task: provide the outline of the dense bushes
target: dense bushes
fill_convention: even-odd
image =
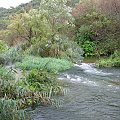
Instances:
[[[41,70],[34,69],[30,71],[26,78],[26,79],[30,85],[31,86],[33,87],[31,88],[35,90],[33,91],[40,91],[41,93],[45,93],[46,91],[47,95],[46,97],[50,98],[49,99],[53,96],[57,94],[60,94],[61,93],[63,88],[61,87],[59,81],[58,82],[57,77],[55,73],[50,72],[43,70],[45,71]]]
[[[18,74],[16,69],[15,68],[9,69],[11,68],[5,68],[4,63],[0,68],[0,108],[1,106],[0,113],[0,118],[4,117],[5,120],[8,120],[5,118],[9,117],[10,120],[15,119],[25,120],[26,118],[26,113],[23,109],[30,106],[33,108],[37,105],[39,104],[46,105],[50,105],[55,104],[55,102],[53,98],[53,96],[58,95],[62,95],[65,93],[61,84],[58,80],[56,74],[56,72],[65,70],[70,68],[73,64],[70,62],[64,59],[48,58],[44,58],[32,56],[29,56],[26,52],[26,48],[24,51],[24,45],[21,46],[18,46],[10,49],[6,52],[3,54],[1,54],[1,58],[3,58],[3,62],[10,62],[15,63],[16,67],[19,67],[21,70],[21,78],[16,78],[14,77]],[[4,106],[6,106],[6,110],[5,108],[3,109]],[[21,54],[23,53],[24,55]],[[12,107],[10,106],[13,105]]]
[[[73,41],[69,40],[68,38],[63,36],[55,35],[50,42],[49,40],[45,42],[46,41],[42,42],[38,41],[35,40],[29,49],[26,50],[26,52],[30,55],[45,57],[52,57],[56,58],[65,59],[72,62],[81,62],[83,58],[82,56],[83,52],[81,48]]]
[[[118,9],[119,9],[117,4],[120,2],[112,0],[108,1],[103,5],[104,1],[102,4],[101,0],[96,1],[92,0],[89,1],[82,1],[78,4],[76,6],[73,10],[72,14],[75,18],[76,34],[76,36],[75,41],[83,48],[85,52],[84,55],[88,56],[95,55],[100,56],[113,54],[115,50],[119,50],[120,48],[119,43],[120,45],[120,18],[119,13],[113,14],[112,16],[111,12],[115,13],[115,9]],[[88,50],[86,51],[83,46],[88,46],[88,42],[89,42]],[[95,45],[91,45],[91,41],[93,44]],[[116,8],[114,6],[116,3]],[[105,12],[104,10],[100,8],[104,8]],[[86,40],[87,42],[88,40],[87,45],[86,44]],[[112,6],[112,3],[114,3],[113,6]],[[110,4],[106,4],[107,3],[108,3]],[[111,11],[110,9],[111,7]],[[89,48],[90,46],[90,50]],[[92,51],[91,49],[92,47]],[[107,10],[108,9],[110,10]]]
[[[2,41],[0,41],[0,64],[3,64],[0,67],[0,119],[7,120],[7,119],[14,120],[26,120],[26,112],[22,110],[30,105],[33,109],[36,104],[49,105],[53,104],[54,99],[53,98],[54,95],[59,95],[63,94],[63,88],[61,84],[57,79],[56,73],[70,68],[73,64],[70,62],[81,62],[83,53],[82,48],[84,51],[84,56],[103,55],[108,55],[113,54],[107,59],[100,60],[96,63],[97,67],[103,67],[120,66],[120,55],[119,51],[115,51],[120,49],[120,25],[118,12],[118,8],[114,9],[111,13],[115,13],[114,15],[108,14],[109,10],[106,9],[110,7],[103,7],[107,10],[101,10],[100,12],[99,5],[101,5],[99,0],[97,4],[94,0],[87,1],[87,2],[82,0],[78,5],[73,11],[71,16],[71,8],[67,6],[66,1],[62,0],[61,1],[55,0],[46,0],[48,1],[41,0],[41,3],[39,9],[32,9],[25,12],[19,14],[15,14],[11,16],[9,24],[5,31],[1,31],[0,37],[7,40],[10,45],[14,45],[19,44],[19,45],[12,47],[8,49],[7,45]],[[15,64],[15,67],[20,69],[21,74],[21,79],[16,80],[13,74],[18,74],[14,71],[8,70],[3,66],[10,63]],[[95,3],[93,4],[89,3],[92,1]],[[111,4],[113,0],[110,0],[110,4]],[[70,33],[74,31],[75,29],[75,33]],[[75,41],[72,40],[75,38]],[[117,6],[117,4],[113,4]]]
[[[15,119],[26,120],[26,112],[23,110],[21,109],[31,106],[33,109],[37,104],[48,105],[52,105],[54,102],[53,96],[60,94],[58,95],[64,94],[63,91],[63,87],[62,87],[60,82],[58,81],[55,73],[49,72],[46,70],[42,70],[32,69],[31,71],[27,72],[23,71],[23,73],[21,77],[21,79],[17,80],[13,77],[12,71],[9,71],[4,68],[5,67],[0,67],[0,118],[4,117],[4,119],[2,120],[7,120],[8,118],[11,120]],[[16,74],[15,72],[14,74]]]
[[[80,17],[79,20],[79,21],[83,22],[81,24],[77,25],[78,29],[76,35],[76,40],[79,45],[81,45],[84,50],[86,56],[87,55],[89,56],[94,55],[98,55],[96,54],[102,55],[106,55],[110,53],[108,52],[114,52],[114,50],[119,49],[118,43],[120,39],[116,38],[116,35],[118,35],[117,31],[115,36],[115,30],[114,32],[111,28],[112,21],[113,23],[112,19],[102,14],[95,12],[90,12],[92,13],[88,13],[85,15]],[[86,51],[83,46],[87,46],[88,50]],[[114,29],[117,29],[115,26],[114,27]],[[111,46],[112,44],[112,48],[111,50]],[[86,43],[87,41],[87,45]],[[109,45],[108,43],[109,41]]]
[[[96,62],[96,66],[99,67],[120,67],[120,51],[115,51],[114,54],[113,54],[108,58],[104,59],[100,59],[100,60]]]
[[[46,1],[42,0],[39,9],[31,9],[30,11],[18,14],[13,15],[10,19],[10,23],[7,28],[9,32],[10,33],[7,35],[10,39],[12,35],[12,38],[11,45],[22,43],[27,43],[30,45],[25,48],[25,52],[31,55],[45,57],[50,57],[61,58],[69,60],[73,62],[77,62],[82,60],[82,56],[83,52],[81,48],[73,41],[72,40],[73,36],[71,32],[74,28],[74,19],[72,15],[71,16],[71,11],[72,9],[68,6],[66,5],[67,3],[68,2],[63,0],[59,1],[55,0],[49,1],[51,0]]]
[[[23,55],[22,48],[19,46],[14,46],[16,47],[12,47],[7,50],[3,53],[0,54],[0,64],[6,65],[10,63],[14,63],[18,61],[21,61],[23,57]]]
[[[82,45],[81,48],[82,46],[84,53],[85,51],[84,55],[85,57],[90,56],[96,55],[95,54],[96,44],[93,42],[89,41],[85,41]]]
[[[13,95],[15,91],[14,92],[15,89],[12,84],[14,84],[12,83],[16,81],[14,81],[15,79],[15,78],[13,74],[10,70],[8,70],[5,68],[1,66],[0,67],[0,97],[4,97],[6,95],[10,95],[12,97],[10,94],[12,93]]]
[[[12,120],[14,119],[19,120],[25,120],[26,116],[25,114],[26,114],[24,110],[20,110],[19,107],[21,106],[18,106],[18,102],[16,98],[16,93],[17,95],[16,87],[18,86],[15,86],[15,77],[14,77],[12,72],[1,66],[0,67],[0,119],[3,120],[9,120],[7,119]]]

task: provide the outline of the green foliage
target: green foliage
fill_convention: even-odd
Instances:
[[[72,9],[68,6],[66,5],[67,1],[65,0],[59,0],[61,1],[55,0],[50,0],[44,1],[46,0],[41,0],[40,9],[41,7],[41,12],[42,12],[47,15],[49,21],[52,27],[52,29],[54,33],[53,34],[61,32],[59,31],[63,32],[60,30],[64,30],[64,27],[66,30],[69,25],[69,28],[72,24],[73,25],[74,18],[72,17],[70,13]]]
[[[49,58],[43,58],[32,56],[26,56],[28,57],[24,58],[22,62],[16,63],[16,67],[20,67],[22,69],[26,70],[39,69],[37,70],[43,69],[54,72],[62,71],[68,69],[72,66],[72,63],[68,61],[63,59]]]
[[[41,71],[43,70],[39,71],[36,69],[32,69],[34,70],[31,70],[27,78],[29,83],[33,85],[33,86],[37,83],[45,84],[48,83],[48,84],[52,82],[52,80],[55,80],[54,74],[55,76],[55,74],[48,73],[47,71]],[[41,89],[40,87],[39,89]]]
[[[12,30],[10,31],[17,34],[17,36],[19,36],[22,40],[31,42],[31,40],[33,37],[38,38],[39,38],[40,41],[42,38],[46,38],[50,35],[51,31],[50,25],[45,15],[45,14],[40,11],[36,9],[34,9],[30,10],[27,14],[27,12],[19,14],[14,15],[11,19],[10,24],[9,26],[8,24],[8,29]]]
[[[21,39],[26,40],[30,42],[33,37],[40,40],[40,41],[45,38],[48,39],[48,37],[51,38],[49,37],[55,34],[60,33],[61,33],[63,29],[67,29],[68,31],[67,27],[73,26],[72,25],[73,18],[70,13],[71,9],[67,6],[64,4],[67,3],[63,0],[60,1],[54,0],[51,1],[51,0],[46,1],[42,0],[40,3],[39,11],[38,9],[33,9],[28,12],[20,13],[22,14],[17,14],[13,16],[12,17],[10,21],[10,25],[8,25],[8,29],[12,30],[10,31],[17,34]]]
[[[17,101],[9,99],[9,100],[4,99],[0,99],[0,119],[3,120],[9,120],[7,119],[12,120],[26,120],[27,119],[26,114],[24,110],[19,110],[19,108],[17,104]]]
[[[91,37],[93,34],[92,30],[90,26],[82,25],[78,30],[77,34],[76,35],[76,40],[78,44],[82,44],[86,41],[91,41]]]
[[[6,64],[7,65],[10,61],[8,56],[4,54],[0,54],[0,65],[5,65]]]
[[[23,57],[22,52],[22,48],[19,46],[15,46],[17,47],[12,47],[8,50],[5,52],[1,54],[0,55],[0,64],[6,64],[13,63],[17,61],[21,61]]]
[[[88,56],[93,56],[94,55],[94,51],[96,46],[94,42],[89,41],[85,41],[82,46],[84,52],[86,53],[84,54],[86,58]]]
[[[10,97],[8,98],[13,98],[13,97],[15,94],[15,86],[14,85],[15,81],[15,77],[13,72],[4,67],[0,66],[0,98],[5,96],[6,95]]]
[[[89,25],[82,25],[78,30],[77,34],[76,35],[76,40],[79,45],[80,47],[81,45],[81,49],[82,48],[84,52],[84,56],[86,57],[89,56],[93,56],[95,51],[96,46],[94,41],[93,43],[92,36],[96,33],[91,29],[93,28]]]
[[[51,98],[52,95],[59,94],[62,90],[63,89],[60,84],[58,80],[57,81],[57,77],[55,73],[53,73],[43,70],[45,71],[41,70],[34,69],[30,71],[26,78],[26,79],[28,82],[30,86],[31,89],[31,85],[33,90],[33,87],[35,92],[36,90],[41,92],[44,93],[44,92],[48,93],[48,97]]]
[[[80,63],[83,59],[82,54],[83,56],[83,51],[75,42],[66,40],[64,38],[64,40],[61,44],[62,49],[63,49],[60,53],[60,55],[59,53],[60,58],[68,60],[73,62],[74,63],[78,63],[76,62]]]
[[[0,79],[7,80],[14,80],[15,79],[13,73],[6,68],[5,68],[1,66],[0,67]]]
[[[104,59],[100,59],[100,60],[96,62],[96,66],[99,67],[120,67],[120,51],[115,51],[113,55],[112,55],[108,58]]]
[[[81,56],[83,53],[81,49],[80,48],[78,49],[77,45],[73,42],[69,40],[71,39],[68,34],[73,27],[74,29],[74,23],[73,25],[74,19],[70,13],[71,12],[71,8],[66,5],[66,1],[62,0],[61,1],[55,0],[50,0],[46,1],[42,0],[40,5],[40,9],[33,9],[28,12],[22,13],[17,15],[17,14],[12,17],[10,24],[8,27],[8,30],[9,28],[11,32],[17,35],[14,39],[13,41],[21,39],[24,41],[26,41],[29,43],[29,47],[26,47],[25,52],[32,55],[35,55],[43,57],[48,57],[63,58],[63,57],[68,60],[72,60],[70,61],[75,62],[78,60],[81,61],[82,57]]]
[[[10,102],[12,100],[17,100],[17,103],[15,103],[16,105],[12,107],[10,107],[12,108],[7,110],[10,112],[11,115],[12,110],[15,111],[13,110],[17,110],[21,108],[22,107],[24,103],[22,101],[22,104],[20,104],[21,99],[23,99],[24,94],[25,96],[25,91],[27,91],[22,89],[24,88],[20,88],[17,84],[16,82],[17,82],[14,77],[12,71],[9,71],[7,70],[3,67],[1,67],[0,72],[0,97],[1,101],[3,97],[4,98],[8,100],[6,101],[5,99],[5,102],[9,101],[7,102]],[[2,113],[1,111],[2,114],[6,116],[5,119],[6,119],[7,116],[5,115],[9,115],[9,113],[3,113],[5,112]],[[7,105],[6,107],[9,105],[5,104]],[[5,106],[4,104],[3,107]],[[20,107],[20,108],[19,108],[16,107]],[[18,108],[17,109],[16,109],[14,108]],[[9,104],[11,103],[7,103]],[[2,110],[4,111],[4,109]],[[9,111],[10,109],[11,111]],[[18,117],[20,117],[19,115]],[[14,115],[13,116],[14,118]]]
[[[31,55],[39,56],[44,57],[52,57],[56,58],[65,59],[69,61],[76,62],[81,62],[83,58],[82,58],[81,54],[82,56],[83,52],[81,48],[74,42],[69,40],[67,37],[61,36],[56,34],[52,39],[53,40],[47,41],[43,39],[43,41],[42,42],[38,41],[39,42],[35,41],[32,42],[34,42],[30,48],[26,50],[27,53]]]
[[[67,5],[73,7],[80,1],[78,0],[67,0]]]
[[[93,42],[95,45],[95,47],[93,47],[94,51],[91,51],[91,55],[99,55],[97,56],[104,55],[108,55],[112,54],[115,50],[119,50],[120,48],[119,46],[120,42],[120,36],[119,38],[120,32],[120,27],[119,20],[114,17],[110,16],[107,15],[102,12],[98,11],[97,8],[93,8],[96,6],[93,6],[89,7],[88,2],[88,1],[84,4],[84,8],[87,10],[85,12],[84,9],[82,14],[80,14],[80,11],[75,11],[79,13],[78,14],[76,17],[75,15],[76,34],[76,38],[75,39],[77,43],[81,46],[84,45],[84,42],[87,41]],[[79,4],[78,8],[75,9],[77,10],[80,6],[80,10],[82,6],[83,8],[82,4]],[[86,55],[88,51],[85,51],[85,53]]]
[[[53,101],[52,97],[55,95],[62,95],[63,88],[59,82],[56,77],[56,73],[70,68],[73,64],[69,60],[75,62],[76,60],[81,61],[82,50],[73,42],[69,40],[69,36],[66,34],[69,33],[69,29],[74,28],[74,23],[73,25],[74,18],[70,15],[71,8],[66,5],[66,1],[62,0],[61,1],[55,0],[50,0],[46,1],[42,0],[39,9],[32,9],[28,8],[25,12],[19,10],[19,8],[13,9],[13,8],[8,11],[11,13],[17,9],[19,14],[15,14],[10,17],[10,22],[8,26],[6,31],[2,31],[0,35],[4,32],[6,33],[2,37],[8,38],[10,45],[14,45],[22,42],[25,45],[21,45],[13,47],[1,54],[0,55],[0,64],[6,64],[18,62],[16,66],[22,69],[23,74],[20,80],[15,80],[14,75],[13,77],[12,71],[9,71],[2,67],[0,67],[0,120],[3,116],[5,118],[2,120],[13,119],[18,120],[22,120],[26,119],[25,112],[20,109],[30,106],[34,107],[36,104],[51,105]],[[3,44],[0,44],[0,52],[4,50]],[[34,55],[44,57],[50,57],[48,58],[43,58],[32,56],[27,55]],[[10,13],[5,12],[6,15]],[[29,69],[31,71],[25,71]],[[2,12],[7,11],[6,9]],[[5,25],[7,23],[2,23]],[[24,59],[24,54],[26,56]],[[13,73],[16,74],[18,73]]]
[[[20,54],[20,50],[19,46],[11,48],[9,51],[7,51],[6,55],[9,56],[9,57],[11,61],[12,62],[21,61],[22,59],[22,55]]]
[[[4,41],[0,40],[0,54],[6,51],[8,48]]]
[[[41,70],[33,69],[27,73],[23,71],[23,75],[20,80],[11,79],[4,77],[1,73],[0,84],[0,97],[1,99],[4,98],[8,100],[16,100],[17,102],[16,104],[18,108],[17,110],[22,110],[20,109],[25,108],[29,106],[30,106],[33,108],[34,108],[36,104],[49,105],[51,105],[54,100],[51,98],[55,95],[59,95],[57,94],[64,95],[63,88],[60,83],[57,79],[57,77],[55,73],[52,73],[45,70]],[[11,107],[11,112],[14,111],[15,108]],[[4,71],[4,75],[7,71],[4,70]],[[5,114],[3,113],[1,114],[6,115],[10,113]],[[4,68],[1,69],[1,71],[3,71],[2,69],[6,69]],[[20,117],[20,116],[21,115],[17,116]],[[9,75],[11,72],[10,70],[10,72]],[[10,104],[9,102],[8,104]]]

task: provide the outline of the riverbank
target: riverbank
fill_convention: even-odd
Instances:
[[[114,54],[113,54],[108,57],[106,56],[98,58],[96,57],[87,57],[83,59],[82,63],[95,63],[96,67],[100,68],[103,67],[101,68],[114,67],[120,67],[120,52],[119,51],[115,51]]]
[[[103,67],[120,67],[120,51],[115,51],[114,54],[113,54],[106,58],[102,58],[96,61],[96,65],[98,68]]]
[[[64,95],[64,86],[57,77],[58,72],[71,68],[73,65],[72,63],[68,61],[63,59],[50,58],[44,58],[32,56],[26,56],[21,62],[17,62],[12,65],[7,66],[3,65],[0,66],[0,112],[1,110],[0,118],[4,117],[3,118],[2,120],[6,120],[6,116],[9,120],[13,120],[13,118],[16,120],[20,119],[23,120],[28,120],[30,119],[28,114],[26,114],[26,108],[30,107],[34,110],[36,106],[50,106],[54,104],[56,104],[54,100],[54,97]],[[4,112],[8,111],[7,112],[7,113]]]

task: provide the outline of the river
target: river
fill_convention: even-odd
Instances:
[[[63,81],[68,87],[69,88],[66,95],[58,98],[58,102],[59,101],[58,107],[52,106],[44,107],[40,106],[38,107],[33,111],[32,112],[32,116],[33,120],[120,120],[120,68],[97,69],[93,63],[89,64],[87,63],[83,63],[80,65],[75,64],[74,67],[69,70],[65,71],[59,75],[59,79]]]

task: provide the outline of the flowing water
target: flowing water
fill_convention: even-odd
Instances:
[[[69,90],[65,96],[62,96],[58,98],[59,104],[58,102],[58,107],[51,106],[47,107],[38,107],[33,111],[32,116],[34,120],[120,120],[120,70],[119,68],[99,69],[95,68],[95,64],[89,64],[83,63],[80,65],[75,64],[73,68],[64,72],[65,73],[60,73],[59,78],[60,79],[68,86]]]

